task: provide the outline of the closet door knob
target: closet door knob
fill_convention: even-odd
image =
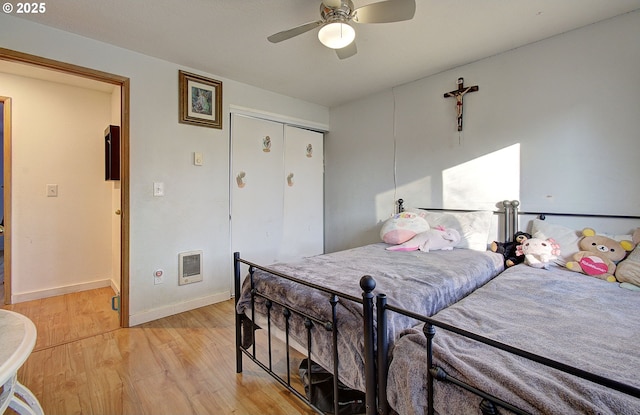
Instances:
[[[116,215],[121,215],[121,210],[119,209],[118,208],[115,212]]]
[[[246,177],[246,173],[243,171],[242,171],[236,176],[236,180],[238,188],[244,188],[246,184],[246,180],[245,182]]]

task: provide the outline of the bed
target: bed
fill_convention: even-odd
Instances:
[[[462,249],[451,252],[387,252],[382,243],[368,246],[306,259],[300,262],[263,267],[242,259],[236,253],[236,318],[237,370],[242,372],[242,356],[256,357],[250,336],[257,327],[270,331],[284,330],[287,348],[294,342],[312,359],[334,374],[334,393],[338,395],[338,379],[350,387],[366,392],[366,413],[430,414],[505,413],[640,413],[640,324],[636,318],[640,305],[640,293],[621,289],[617,284],[582,275],[557,266],[542,270],[519,264],[502,272],[502,256]],[[428,259],[429,264],[418,265],[422,273],[429,269],[425,288],[416,289],[416,278],[409,279],[409,287],[397,287],[399,267],[417,258]],[[505,234],[514,234],[518,202],[505,203]],[[458,274],[483,261],[494,262],[495,275],[473,272],[460,280]],[[575,230],[557,237],[565,248],[579,239]],[[250,265],[249,275],[242,284],[239,264]],[[304,401],[305,396],[292,389],[290,382],[270,373]],[[269,317],[256,324],[266,304]],[[271,372],[271,364],[256,363],[266,371]],[[627,217],[637,228],[640,217]],[[414,276],[418,271],[408,268],[402,272]],[[640,246],[634,253],[640,263]],[[340,411],[336,398],[333,413]]]
[[[371,308],[362,304],[372,300],[376,292],[384,292],[392,298],[391,303],[423,315],[431,315],[455,303],[493,278],[504,269],[504,256],[486,250],[488,236],[484,234],[483,249],[455,249],[451,251],[414,252],[393,252],[386,250],[389,245],[385,243],[376,243],[343,251],[310,257],[299,261],[262,266],[241,258],[239,253],[235,253],[237,372],[242,371],[242,357],[246,356],[255,361],[256,356],[252,334],[257,329],[264,329],[270,336],[282,336],[287,345],[298,349],[330,372],[340,374],[335,378],[350,388],[362,391],[376,389],[375,381],[367,381],[366,370],[373,365],[375,348],[372,344],[372,327],[368,329],[362,325],[366,319],[375,321]],[[401,315],[395,315],[386,323],[389,346],[401,331],[416,324],[417,320]],[[432,212],[431,220],[442,219],[447,215],[457,215],[458,223],[477,223],[472,218],[476,211]],[[363,275],[368,275],[375,285],[367,286],[358,283]],[[270,372],[270,363],[260,362],[259,366]],[[246,278],[241,270],[243,264],[250,268]],[[280,382],[289,387],[289,379]],[[494,212],[505,218],[504,212]]]
[[[457,414],[490,413],[502,413],[566,414],[575,413],[598,414],[636,414],[640,413],[640,301],[640,292],[622,289],[620,285],[571,271],[555,265],[543,270],[521,264],[508,269],[463,299],[428,318],[421,319],[426,323],[402,332],[389,353],[391,357],[380,400],[381,412],[394,411],[400,414]],[[458,334],[461,330],[480,341]],[[470,388],[480,393],[474,393],[464,388]]]

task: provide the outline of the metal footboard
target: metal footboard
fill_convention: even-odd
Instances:
[[[436,327],[490,346],[589,381],[640,399],[640,389],[636,387],[586,371],[579,368],[526,351],[482,336],[439,321],[433,318],[421,315],[396,307],[387,304],[386,294],[378,294],[376,298],[377,328],[376,332],[378,348],[376,359],[378,370],[378,384],[377,401],[379,414],[387,414],[391,412],[386,399],[386,388],[387,370],[389,363],[387,349],[382,347],[388,343],[386,323],[389,312],[397,313],[407,316],[425,323],[423,331],[427,341],[427,366],[428,414],[434,414],[434,380],[452,383],[464,389],[481,397],[482,401],[479,410],[483,415],[497,414],[497,408],[502,407],[516,414],[524,414],[528,413],[495,396],[489,394],[477,388],[448,375],[444,370],[434,365],[432,349],[433,342],[436,337]],[[367,280],[366,284],[374,284],[371,277],[365,276],[362,280]]]
[[[338,340],[337,307],[341,301],[349,301],[359,303],[368,302],[369,306],[364,309],[373,312],[373,295],[370,291],[360,299],[343,293],[307,282],[278,272],[243,259],[237,251],[234,255],[234,281],[236,313],[235,317],[236,331],[236,372],[241,373],[243,369],[243,357],[247,357],[261,368],[297,397],[306,403],[318,413],[323,413],[321,409],[317,408],[306,396],[292,386],[290,369],[291,365],[289,320],[295,315],[303,319],[306,330],[306,355],[308,364],[307,373],[311,373],[311,358],[313,346],[312,330],[321,329],[330,332],[332,337],[334,413],[338,414],[339,406]],[[259,269],[277,277],[286,279],[322,292],[327,294],[327,301],[331,308],[331,319],[327,321],[312,315],[305,310],[297,310],[256,290],[253,277],[254,272]],[[285,379],[273,370],[272,361],[272,336],[271,327],[272,311],[275,305],[282,310],[285,320],[285,328],[284,332],[286,353],[286,374]],[[267,349],[268,362],[263,362],[257,357],[254,332],[258,327],[255,322],[256,298],[264,298],[267,311]],[[241,264],[249,265],[249,277],[251,285],[251,315],[250,322],[246,322],[247,317],[243,314],[237,312],[237,306],[242,293],[242,285]],[[374,334],[372,327],[369,332],[364,334],[372,341],[364,341],[371,349],[367,351],[365,361],[373,367],[374,359],[372,344]],[[247,329],[251,331],[251,347],[243,347],[243,335]],[[371,406],[375,412],[375,393],[371,397]],[[313,383],[309,382],[309,396],[313,396]],[[370,388],[375,389],[375,382]],[[367,402],[370,397],[367,392]]]

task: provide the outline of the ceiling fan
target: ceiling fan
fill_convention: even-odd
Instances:
[[[416,5],[414,0],[387,0],[363,6],[355,9],[352,0],[322,0],[320,7],[321,19],[273,34],[266,39],[273,43],[278,43],[307,32],[321,26],[318,36],[321,43],[330,48],[335,49],[338,57],[344,59],[356,54],[357,50],[355,42],[355,31],[349,22],[364,23],[385,23],[409,20],[414,17]]]

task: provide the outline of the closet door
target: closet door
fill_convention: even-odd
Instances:
[[[264,265],[277,261],[278,249],[281,243],[283,228],[283,179],[284,173],[283,150],[283,124],[239,115],[233,113],[231,129],[231,189],[230,193],[231,213],[231,242],[232,252],[239,251],[242,258]]]
[[[324,179],[323,144],[323,134],[305,129],[289,126],[285,126],[284,131],[284,210],[283,237],[278,259],[282,261],[299,259],[299,258],[323,253],[324,247],[323,228],[323,195]]]

